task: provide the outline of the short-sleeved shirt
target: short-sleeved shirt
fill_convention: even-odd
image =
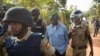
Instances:
[[[72,24],[69,28],[69,33],[72,35],[70,36],[72,39],[72,46],[78,46],[76,47],[87,45],[87,43],[88,37],[87,39],[86,34],[90,34],[88,28],[87,24],[86,26],[82,21],[81,24],[77,26],[75,26]]]

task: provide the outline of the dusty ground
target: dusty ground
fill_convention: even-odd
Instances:
[[[93,44],[94,56],[100,56],[100,33],[97,37],[93,37],[93,34],[91,34],[93,42]],[[68,48],[66,56],[72,56],[72,50],[70,46],[68,46]],[[90,48],[89,46],[87,49],[87,56],[89,56]]]
[[[95,56],[100,56],[100,35],[99,33],[97,37],[93,37],[93,34],[91,34],[93,42],[94,55]],[[89,55],[90,48],[88,46],[87,52],[87,56],[89,56],[88,53]]]

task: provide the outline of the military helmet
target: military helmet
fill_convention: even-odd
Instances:
[[[33,23],[32,16],[28,10],[22,7],[12,7],[14,8],[10,8],[6,13],[4,17],[3,21],[8,23],[11,22],[16,22],[24,24],[29,27],[32,27],[33,25]]]
[[[70,14],[70,18],[71,20],[76,19],[82,19],[83,15],[82,11],[80,10],[76,10],[72,11],[72,13]]]
[[[32,8],[31,10],[31,14],[34,15],[40,15],[40,12],[38,8]]]

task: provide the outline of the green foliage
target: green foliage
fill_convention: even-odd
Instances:
[[[87,11],[87,13],[84,14],[90,17],[93,17],[91,16],[95,17],[99,17],[100,19],[100,3],[97,3],[95,4],[91,7],[89,11]],[[97,2],[97,0],[93,0],[93,2]]]
[[[98,4],[97,7],[97,17],[99,17],[100,19],[100,4]]]
[[[95,16],[97,15],[97,7],[95,3],[88,11],[83,14],[88,17]]]
[[[71,25],[70,24],[69,16],[70,16],[71,11],[67,11],[65,7],[66,5],[66,0],[55,0],[57,1],[51,0],[16,0],[13,2],[10,0],[4,0],[5,4],[6,2],[9,7],[16,6],[23,6],[29,9],[29,10],[34,7],[38,7],[40,9],[41,15],[40,16],[41,18],[46,20],[48,25],[50,22],[49,23],[50,19],[49,21],[50,16],[53,12],[54,13],[60,14],[59,15],[61,19],[60,20],[67,26]],[[64,8],[64,10],[61,10],[61,8]],[[13,3],[10,3],[11,2]],[[59,3],[58,4],[58,2],[59,2]],[[59,8],[60,8],[60,9],[59,10]]]
[[[72,11],[66,11],[66,13],[65,15],[67,16],[65,17],[69,19],[70,17],[70,15]]]
[[[60,4],[64,7],[66,6],[66,0],[59,0]]]
[[[65,20],[66,22],[64,24],[69,27],[71,23],[70,20],[70,15],[72,11],[70,11],[66,10],[65,13]]]

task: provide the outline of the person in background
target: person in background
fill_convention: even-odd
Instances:
[[[47,54],[44,52],[45,48],[45,44],[47,41],[44,37],[46,36],[44,36],[46,29],[46,21],[45,20],[40,18],[40,10],[37,8],[32,8],[31,10],[31,14],[33,18],[33,23],[32,32],[37,33],[41,33],[42,34],[41,43],[41,50],[42,56],[45,56]]]
[[[100,23],[97,17],[96,20],[95,18],[92,22],[93,26],[93,32],[94,30],[93,37],[95,37],[99,34],[98,33],[100,25]]]
[[[39,15],[40,17],[40,10],[37,8],[33,8],[32,7],[31,12],[33,19],[33,24],[34,24],[32,28],[32,31],[36,33],[41,33],[43,37],[44,37],[44,36],[46,29],[46,21],[42,19],[40,19]]]
[[[46,37],[48,40],[47,47],[49,48],[51,46],[55,48],[55,55],[58,56],[65,56],[68,43],[69,43],[68,38],[68,32],[66,26],[59,22],[59,18],[60,19],[58,15],[57,14],[53,14],[50,16],[50,20],[51,24],[47,27],[46,32]]]

